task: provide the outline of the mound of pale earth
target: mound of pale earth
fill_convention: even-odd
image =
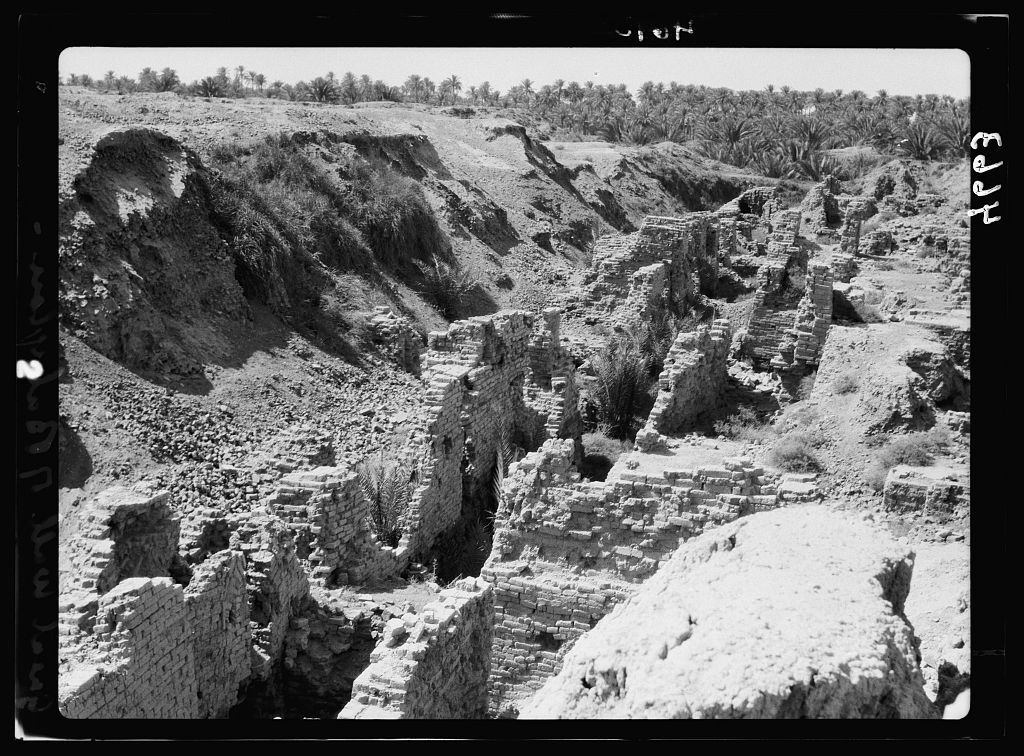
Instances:
[[[937,404],[949,405],[964,397],[966,390],[963,379],[946,347],[924,328],[903,323],[885,323],[850,327],[832,326],[824,348],[811,395],[812,400],[835,402],[837,393],[855,398],[855,407],[845,419],[861,429],[872,432],[927,428],[933,424]]]
[[[566,657],[562,669],[523,707],[521,718],[935,718],[939,714],[925,694],[912,631],[902,614],[913,567],[913,554],[871,526],[813,505],[756,514],[715,530],[684,544],[655,576],[579,641]]]
[[[970,545],[961,541],[915,544],[916,555],[912,590],[905,607],[906,614],[919,638],[926,694],[940,706],[949,705],[970,683],[971,659],[970,626]]]

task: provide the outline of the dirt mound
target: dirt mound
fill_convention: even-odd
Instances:
[[[98,351],[133,368],[186,374],[199,372],[205,353],[226,348],[208,326],[211,320],[243,321],[249,312],[228,250],[210,219],[212,209],[206,176],[195,154],[170,137],[149,128],[110,132],[96,144],[91,162],[73,181],[74,193],[60,206],[60,312],[62,323]]]
[[[549,681],[526,706],[520,718],[838,718],[842,717],[935,718],[939,714],[925,696],[913,632],[903,615],[913,564],[913,554],[869,526],[817,507],[796,507],[751,516],[686,543],[634,596],[618,606],[568,652],[561,672]]]

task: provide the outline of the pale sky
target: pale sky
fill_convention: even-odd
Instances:
[[[399,86],[412,72],[439,82],[454,73],[466,88],[485,81],[503,92],[528,77],[536,89],[557,79],[598,84],[626,84],[632,93],[645,81],[759,90],[769,83],[801,90],[826,89],[861,90],[872,96],[881,88],[891,95],[948,94],[961,99],[970,95],[970,59],[964,51],[953,49],[700,48],[674,49],[574,48],[404,48],[273,48],[269,47],[201,48],[81,47],[65,49],[60,57],[60,75],[87,73],[101,79],[108,70],[135,77],[146,65],[158,71],[169,65],[186,84],[213,74],[222,66],[232,70],[239,65],[266,75],[268,83],[279,79],[289,84],[334,72],[339,77],[348,71]]]

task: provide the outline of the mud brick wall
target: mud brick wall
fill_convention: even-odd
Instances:
[[[844,253],[856,256],[859,252],[859,246],[862,222],[875,212],[876,208],[874,203],[869,198],[853,197],[847,200],[844,212],[843,223],[840,235],[840,250]]]
[[[888,511],[907,513],[911,512],[934,517],[940,521],[963,516],[969,512],[970,496],[970,484],[968,475],[934,468],[918,468],[899,464],[888,472],[883,489],[884,508]]]
[[[394,555],[397,562],[390,568],[398,572],[410,559],[429,550],[439,536],[457,524],[463,513],[463,503],[489,489],[503,438],[523,440],[536,434],[535,445],[551,432],[579,438],[582,428],[574,382],[572,360],[560,337],[560,311],[551,307],[538,316],[520,311],[507,311],[453,323],[446,332],[430,333],[421,376],[427,385],[425,418],[413,433],[414,441],[405,454],[420,477],[407,514],[405,531]],[[383,556],[376,564],[377,574],[386,574],[389,564]]]
[[[624,326],[634,323],[650,321],[656,312],[663,312],[668,307],[669,297],[669,265],[665,263],[656,263],[645,267],[632,274],[628,294],[623,302],[615,311],[613,315],[614,320]]]
[[[759,286],[753,297],[753,306],[747,326],[742,349],[743,353],[759,362],[768,362],[777,355],[779,345],[793,326],[802,292],[797,292],[784,285],[786,278],[786,271],[783,264],[777,262],[764,265],[758,270]]]
[[[767,250],[769,257],[776,261],[783,261],[786,265],[800,256],[801,251],[796,242],[801,226],[801,216],[798,210],[780,210],[771,216],[769,223],[769,233],[767,239]]]
[[[572,464],[574,451],[569,440],[552,440],[511,467],[503,488],[503,500],[498,512],[494,548],[481,574],[495,589],[495,625],[490,684],[490,711],[496,715],[517,705],[560,669],[561,661],[573,642],[659,568],[683,540],[742,515],[779,506],[773,479],[746,458],[725,459],[722,466],[689,470],[669,469],[654,477],[627,472],[604,483],[582,483]]]
[[[309,593],[310,587],[306,572],[296,552],[295,538],[290,528],[274,516],[255,516],[243,521],[232,534],[231,548],[243,552],[246,557],[246,591],[251,643],[251,672],[253,677],[264,679],[269,675],[274,662],[280,657],[290,620]]]
[[[776,199],[780,191],[777,186],[766,186],[762,187],[756,187],[746,190],[733,200],[721,206],[715,213],[720,217],[733,217],[740,214],[762,215],[766,204]]]
[[[678,218],[650,216],[644,222],[645,227],[649,224],[651,228],[681,231],[686,239],[686,245],[681,250],[684,257],[682,267],[684,274],[672,273],[672,295],[675,299],[678,313],[685,312],[685,303],[693,298],[696,291],[713,296],[716,287],[719,269],[719,229],[717,216],[710,212],[694,212]],[[641,238],[645,236],[641,227]],[[681,304],[684,309],[679,310]]]
[[[719,266],[729,267],[733,256],[737,253],[737,222],[735,218],[719,217],[718,251],[718,258]]]
[[[830,228],[841,222],[842,215],[837,197],[841,190],[840,182],[832,176],[827,176],[823,181],[813,186],[808,192],[800,206],[799,211],[804,226],[812,233],[822,236],[832,237],[836,233]]]
[[[268,507],[294,532],[299,558],[305,562],[312,582],[317,585],[338,585],[355,584],[396,574],[405,566],[396,550],[380,543],[368,528],[369,505],[361,490],[356,472],[344,467],[321,467],[308,471],[296,472],[284,477],[276,492],[268,500]]]
[[[817,365],[832,321],[832,298],[833,280],[832,271],[829,266],[817,264],[812,266],[808,272],[805,294],[798,308],[798,316],[795,324],[796,340],[793,356],[795,362],[807,365]]]
[[[138,576],[154,577],[167,575],[176,563],[180,520],[169,507],[169,492],[144,493],[116,486],[99,493],[81,518],[81,530],[74,539],[64,539],[62,546],[62,593],[69,593],[79,588],[97,593],[105,593],[123,579]]]
[[[565,377],[572,368],[572,361],[567,351],[562,348],[560,331],[561,311],[557,308],[545,308],[534,320],[533,328],[528,344],[529,373],[526,380],[543,389],[550,388],[552,377]]]
[[[685,312],[688,293],[692,287],[691,274],[686,259],[686,249],[688,234],[686,227],[676,223],[676,219],[650,216],[644,219],[639,231],[624,237],[612,237],[609,241],[601,240],[604,249],[596,260],[593,269],[584,279],[585,288],[582,298],[585,303],[609,313],[629,297],[634,274],[643,268],[664,263],[668,265],[666,298],[670,305],[681,314]]]
[[[454,364],[432,363],[432,358],[428,352],[423,376],[427,383],[426,396],[427,421],[422,436],[416,441],[419,445],[418,454],[419,484],[414,492],[407,511],[405,528],[399,546],[399,554],[411,557],[422,548],[428,548],[435,538],[457,522],[461,511],[462,491],[462,461],[465,445],[465,430],[462,424],[462,410],[465,397],[465,382],[470,368]]]
[[[60,677],[59,700],[61,713],[70,718],[196,718],[199,714],[194,654],[183,591],[168,578],[128,578],[99,599],[97,622],[94,627],[97,663],[80,665]]]
[[[369,323],[373,341],[389,358],[403,369],[415,375],[420,375],[421,363],[421,355],[424,345],[421,337],[407,318],[397,315],[387,306],[375,307],[375,314]]]
[[[852,277],[856,275],[858,271],[858,267],[855,259],[852,254],[838,253],[833,253],[831,257],[830,263],[833,273],[834,280],[839,282],[848,283]]]
[[[487,690],[494,624],[493,589],[485,580],[467,577],[441,592],[437,600],[426,605],[420,614],[409,613],[386,622],[382,641],[370,655],[370,665],[354,681],[352,698],[339,715],[341,719],[374,718],[468,719],[485,717],[487,712]]]
[[[735,245],[735,227],[731,224],[724,243],[720,233],[721,212],[692,212],[682,217],[647,216],[634,234],[602,239],[599,243],[592,269],[584,278],[584,290],[579,299],[585,308],[605,315],[621,307],[620,321],[646,316],[650,310],[667,308],[676,317],[684,316],[699,293],[712,295],[716,289],[723,243],[727,260]]]
[[[659,392],[644,427],[637,436],[637,444],[644,449],[644,439],[661,434],[671,434],[689,427],[719,404],[727,382],[727,359],[732,337],[728,319],[719,319],[709,328],[702,326],[694,332],[679,333],[666,356],[663,370],[659,378]]]
[[[187,626],[191,629],[198,703],[197,716],[201,718],[223,718],[237,701],[240,686],[248,679],[250,671],[250,635],[245,575],[245,561],[241,552],[225,550],[212,555],[196,568],[184,593]]]

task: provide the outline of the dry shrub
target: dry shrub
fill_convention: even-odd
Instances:
[[[888,318],[882,314],[880,310],[873,305],[866,304],[861,302],[853,302],[852,306],[861,322],[866,323],[877,323],[888,322]]]
[[[633,443],[627,440],[613,439],[600,432],[591,432],[583,435],[582,439],[584,455],[580,469],[580,473],[585,477],[595,481],[605,480],[608,472],[622,454],[627,453],[633,449]]]
[[[937,426],[928,431],[899,436],[891,439],[880,448],[865,473],[865,479],[874,490],[881,490],[884,486],[885,479],[890,469],[898,465],[926,466],[932,464],[934,460],[933,455],[950,443],[951,438],[948,429],[942,426]]]
[[[833,383],[832,388],[835,394],[849,394],[857,391],[859,387],[859,377],[851,371],[841,374]]]
[[[715,421],[713,426],[716,433],[731,439],[747,442],[760,442],[769,440],[776,435],[770,423],[762,420],[752,408],[744,406],[723,420]]]
[[[811,434],[800,432],[793,432],[779,439],[772,448],[768,458],[771,464],[783,470],[790,472],[814,472],[821,469],[821,465],[814,451],[815,441]]]

